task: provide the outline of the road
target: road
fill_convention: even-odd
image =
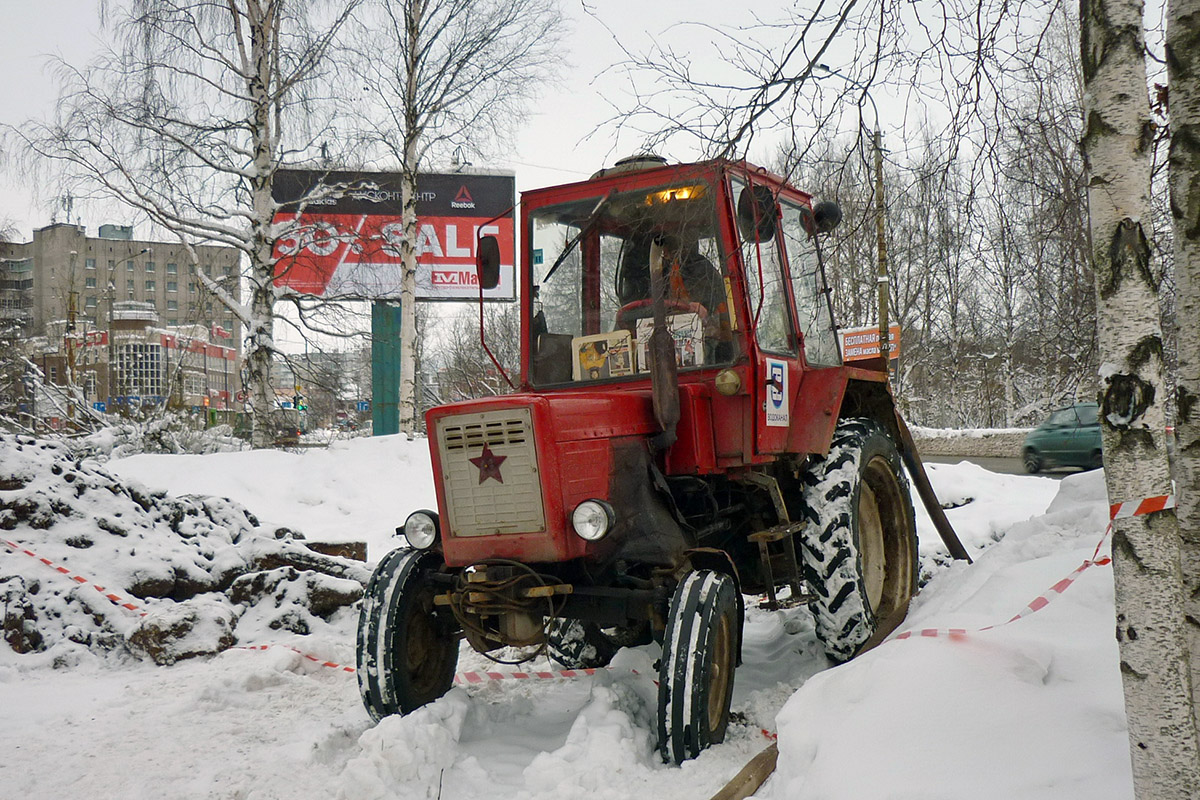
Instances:
[[[925,463],[946,464],[956,464],[962,461],[968,461],[995,473],[1004,474],[1027,474],[1020,458],[949,456],[929,456],[922,459]],[[1043,471],[1040,475],[1057,479],[1061,479],[1067,475],[1077,472],[1075,468],[1063,468],[1050,471]]]

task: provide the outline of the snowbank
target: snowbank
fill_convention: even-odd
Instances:
[[[0,659],[19,653],[38,657],[11,663],[68,665],[98,655],[147,657],[161,664],[222,650],[239,640],[234,628],[245,618],[247,632],[284,629],[306,634],[360,598],[367,571],[353,562],[321,556],[308,550],[289,534],[267,530],[243,507],[228,500],[190,496],[171,497],[110,475],[98,462],[79,459],[63,443],[0,435],[0,594],[5,648],[0,648]]]
[[[1018,458],[1021,454],[1021,447],[1031,428],[1007,429],[941,429],[914,427],[912,433],[919,452],[922,456],[962,456]]]
[[[1127,738],[1112,618],[1112,576],[1109,567],[1090,567],[1060,596],[1039,613],[1010,624],[1001,624],[1091,556],[1107,523],[1102,471],[1067,477],[1046,515],[1010,526],[1000,543],[978,557],[974,566],[958,565],[934,577],[916,602],[904,629],[966,628],[967,636],[893,640],[851,662],[813,677],[787,703],[778,716],[780,760],[776,775],[758,796],[762,798],[944,798],[1001,799],[1124,798],[1132,796]]]

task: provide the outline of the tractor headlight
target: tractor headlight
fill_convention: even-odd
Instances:
[[[615,512],[607,502],[593,499],[582,502],[575,509],[572,515],[572,525],[577,535],[588,541],[596,541],[604,537],[612,528],[615,522]]]
[[[437,540],[440,527],[438,516],[435,512],[428,510],[419,510],[409,515],[403,527],[404,535],[411,547],[424,550],[432,546]]]

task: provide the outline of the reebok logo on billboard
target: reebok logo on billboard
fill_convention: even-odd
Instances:
[[[475,203],[466,186],[463,185],[450,205],[456,209],[475,209]]]

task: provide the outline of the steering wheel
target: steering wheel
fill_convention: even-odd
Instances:
[[[621,328],[631,327],[635,320],[646,317],[645,313],[634,315],[635,312],[652,307],[653,301],[647,298],[627,303],[618,310],[616,316],[616,327]],[[663,302],[667,310],[676,313],[696,313],[702,321],[706,321],[708,313],[705,307],[700,303],[679,301],[667,299]]]

